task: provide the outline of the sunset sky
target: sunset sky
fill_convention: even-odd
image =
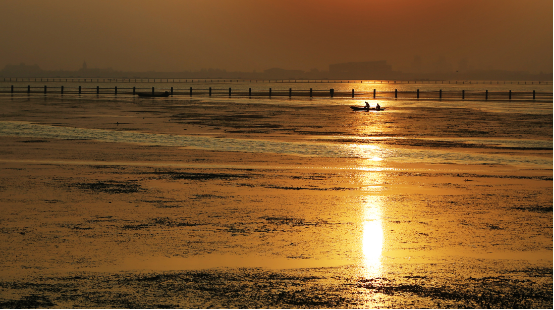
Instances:
[[[431,71],[438,67],[457,70],[462,62],[468,63],[465,68],[518,70],[552,72],[553,46],[553,2],[548,0],[159,0],[2,0],[0,4],[0,69],[9,64],[36,64],[47,70],[77,70],[85,60],[89,67],[136,71],[175,71],[217,68],[233,71],[262,71],[272,67],[307,70],[313,69],[328,70],[328,64],[355,61],[387,60],[394,70],[411,71],[415,56],[420,56],[423,70]]]

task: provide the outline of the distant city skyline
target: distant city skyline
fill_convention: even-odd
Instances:
[[[414,55],[411,61],[403,66],[399,65],[392,61],[388,60],[380,59],[340,62],[328,64],[319,68],[311,68],[307,69],[298,67],[282,67],[277,64],[269,65],[258,70],[234,70],[224,67],[209,66],[196,69],[170,70],[161,70],[164,68],[153,68],[150,70],[127,70],[124,68],[116,66],[103,66],[102,64],[90,63],[85,59],[79,63],[75,63],[73,67],[68,69],[58,68],[49,68],[36,63],[30,64],[24,62],[16,63],[10,63],[5,60],[6,64],[4,68],[23,64],[26,65],[38,65],[41,69],[49,71],[73,71],[82,70],[86,65],[85,69],[98,70],[109,70],[131,72],[177,72],[190,71],[194,72],[215,70],[222,71],[245,72],[257,72],[257,73],[276,68],[287,70],[298,70],[306,72],[317,71],[329,71],[329,67],[336,64],[355,63],[380,62],[386,62],[389,67],[394,71],[408,73],[419,74],[460,72],[475,71],[500,71],[523,72],[534,74],[550,73],[554,71],[554,67],[545,67],[541,70],[536,71],[532,70],[515,70],[507,68],[499,68],[492,66],[488,66],[482,67],[472,63],[468,58],[463,58],[456,60],[449,60],[443,56],[432,58],[418,55]]]
[[[339,0],[162,0],[154,2],[147,0],[5,0],[0,11],[0,43],[0,68],[21,63],[37,64],[45,70],[78,70],[84,60],[92,68],[111,68],[115,70],[140,72],[153,71],[176,72],[217,68],[229,71],[260,72],[274,67],[308,72],[313,70],[326,71],[329,64],[385,60],[395,71],[423,73],[469,70],[488,70],[525,71],[533,74],[552,71],[553,35],[552,0],[448,0],[391,0],[385,1]]]
[[[384,60],[378,61],[354,62],[330,64],[327,70],[312,69],[308,71],[297,69],[287,69],[274,67],[260,71],[231,71],[211,68],[198,70],[170,71],[124,71],[111,68],[100,68],[90,67],[85,60],[78,70],[43,70],[38,64],[29,65],[22,63],[15,65],[6,65],[0,72],[0,77],[7,78],[53,78],[57,77],[72,78],[191,78],[201,79],[205,78],[220,79],[230,78],[247,79],[334,79],[353,80],[357,79],[368,80],[427,80],[431,79],[438,80],[528,80],[535,80],[552,81],[552,71],[548,72],[532,73],[524,71],[492,70],[473,70],[468,65],[465,69],[454,70],[450,67],[444,66],[430,67],[427,71],[421,70],[417,72],[405,72],[396,70]],[[421,65],[417,61],[415,65]]]

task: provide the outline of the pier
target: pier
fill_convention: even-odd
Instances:
[[[383,80],[260,80],[234,79],[117,79],[111,78],[4,78],[0,88],[0,93],[19,94],[36,94],[69,96],[74,95],[102,95],[125,96],[148,92],[153,94],[168,92],[172,96],[203,97],[233,97],[264,98],[287,97],[291,99],[297,97],[376,99],[419,100],[553,100],[553,95],[551,91],[511,91],[509,85],[526,85],[526,89],[532,89],[533,84],[543,90],[545,85],[552,85],[552,81],[431,81],[423,80],[405,81]],[[499,91],[497,85],[502,85],[503,90]],[[491,85],[491,90],[487,89],[487,85]]]
[[[244,97],[255,98],[292,97],[345,98],[372,99],[427,100],[552,100],[553,92],[525,91],[492,91],[486,90],[482,91],[460,90],[444,90],[440,89],[423,91],[418,89],[414,91],[400,91],[396,89],[392,91],[382,91],[375,89],[369,91],[353,88],[347,91],[338,91],[332,88],[323,90],[319,89],[296,89],[288,88],[278,89],[274,88],[260,89],[232,87],[221,88],[213,87],[198,87],[178,88],[173,86],[169,87],[125,87],[115,86],[111,87],[91,86],[33,86],[29,85],[23,86],[12,85],[7,87],[0,87],[0,93],[9,94],[18,94],[71,95],[95,95],[132,96],[146,92],[154,94],[167,92],[172,96],[201,97]]]

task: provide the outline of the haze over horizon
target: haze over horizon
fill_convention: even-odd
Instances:
[[[537,72],[553,72],[553,18],[552,1],[544,0],[421,0],[302,0],[161,0],[156,2],[145,0],[5,0],[0,15],[0,43],[0,67],[21,63],[36,64],[46,70],[77,70],[85,60],[90,68],[111,68],[124,71],[182,71],[214,68],[232,71],[261,71],[274,67],[304,70],[327,70],[330,63],[385,60],[398,71],[451,71],[461,69],[504,70]]]

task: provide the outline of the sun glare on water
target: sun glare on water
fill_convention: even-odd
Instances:
[[[379,196],[367,196],[363,211],[363,230],[361,246],[362,248],[364,273],[363,276],[370,278],[379,277],[382,272],[382,255],[384,244],[384,237],[382,219],[382,198]]]
[[[382,161],[386,156],[387,150],[378,145],[372,144],[349,144],[350,152],[355,157],[364,158],[369,159],[373,161]]]

